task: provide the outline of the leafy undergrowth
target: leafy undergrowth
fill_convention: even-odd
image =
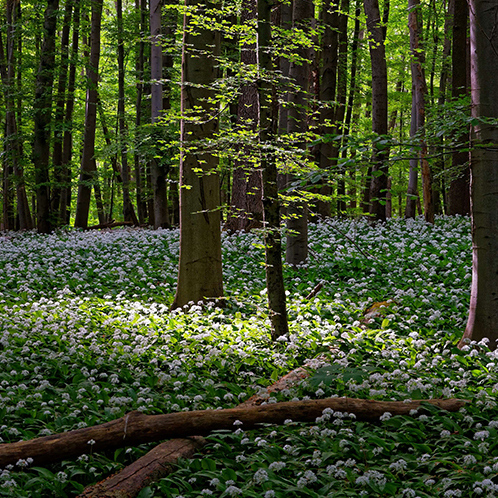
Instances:
[[[178,231],[119,230],[110,232],[66,232],[50,235],[0,233],[0,439],[6,443],[102,423],[137,408],[148,414],[233,407],[299,365],[308,364],[313,375],[299,385],[269,398],[267,402],[340,396],[385,400],[455,397],[473,400],[467,407],[454,415],[432,409],[406,417],[385,415],[375,424],[362,423],[345,413],[327,413],[314,424],[288,423],[282,427],[262,426],[257,430],[213,433],[208,444],[195,459],[180,461],[175,473],[142,491],[141,497],[311,497],[326,496],[465,497],[498,495],[498,413],[495,400],[498,384],[496,356],[483,345],[460,352],[455,346],[464,328],[470,289],[470,238],[467,218],[439,218],[433,227],[420,221],[393,221],[372,227],[362,222],[336,221],[310,226],[310,262],[297,269],[285,268],[291,334],[272,345],[269,334],[261,237],[258,233],[223,236],[226,306],[223,310],[195,305],[170,313],[168,307],[174,293],[178,255]],[[27,457],[0,472],[0,497],[70,497],[144,454],[152,445],[121,449],[107,454],[94,454],[90,443],[84,456],[49,467]],[[362,323],[365,311],[376,302],[385,302],[368,325]],[[307,300],[307,294],[322,280],[325,285],[317,297]]]

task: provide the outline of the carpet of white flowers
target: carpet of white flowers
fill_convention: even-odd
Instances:
[[[434,226],[416,221],[393,220],[376,226],[344,219],[310,226],[310,262],[297,269],[285,268],[291,334],[274,343],[270,341],[264,274],[264,259],[260,233],[223,235],[226,308],[202,308],[193,303],[182,311],[168,311],[175,290],[179,245],[179,231],[158,230],[72,231],[43,236],[32,233],[0,233],[0,442],[7,443],[103,423],[137,409],[149,414],[233,407],[300,365],[310,364],[311,378],[270,398],[266,402],[340,396],[385,400],[457,397],[472,400],[462,411],[451,414],[431,408],[408,416],[383,415],[377,423],[358,422],[351,414],[327,412],[313,424],[296,423],[213,433],[207,446],[193,459],[180,461],[176,472],[143,490],[139,497],[381,497],[498,497],[498,410],[495,399],[498,388],[497,356],[483,344],[458,350],[455,346],[464,329],[469,300],[471,247],[468,218],[439,218]],[[91,443],[80,457],[49,466],[28,456],[0,471],[0,497],[69,497],[126,466],[154,446],[150,444],[101,454],[93,453]],[[385,303],[367,324],[365,310],[377,303]],[[320,281],[325,285],[316,297],[305,298]]]

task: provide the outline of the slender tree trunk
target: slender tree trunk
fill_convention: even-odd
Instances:
[[[117,23],[118,31],[118,122],[119,130],[118,137],[119,148],[121,155],[121,169],[122,183],[123,205],[123,215],[124,221],[131,221],[134,225],[138,225],[138,221],[130,195],[129,184],[130,186],[130,177],[129,173],[127,144],[128,136],[125,118],[125,71],[124,48],[123,20],[122,17],[122,0],[116,0]]]
[[[219,128],[218,119],[218,108],[215,91],[211,88],[218,75],[218,71],[216,58],[219,54],[220,44],[220,33],[205,26],[199,26],[194,29],[186,14],[184,20],[184,34],[182,59],[181,120],[181,136],[182,148],[180,162],[180,256],[177,289],[172,308],[182,307],[192,300],[194,302],[216,300],[220,305],[223,292],[221,244],[221,224],[219,176],[217,172],[218,158],[208,143],[215,138]],[[198,0],[186,0],[186,7],[194,10],[197,15],[201,15],[210,9],[216,10],[216,4],[208,2],[202,3]]]
[[[50,133],[52,98],[52,90],[54,77],[55,59],[55,46],[58,0],[48,0],[44,16],[44,36],[40,56],[40,61],[36,81],[34,105],[34,128],[33,161],[35,168],[35,183],[37,203],[37,228],[39,233],[50,233],[52,226],[50,203],[50,180],[49,171],[50,149]]]
[[[306,47],[298,47],[296,51],[301,61],[292,60],[290,66],[290,78],[297,87],[295,91],[289,94],[289,106],[287,130],[289,134],[304,134],[308,128],[307,120],[308,116],[310,79],[311,75],[310,49]],[[287,233],[286,262],[292,265],[297,265],[305,262],[308,256],[308,209],[307,204],[302,198],[302,194],[300,192],[289,204],[287,215]],[[301,29],[306,33],[310,31],[314,15],[313,3],[306,0],[294,0],[293,7],[293,18],[292,23],[293,29]],[[306,151],[306,144],[304,139],[300,139],[298,145],[301,150]],[[287,184],[293,181],[293,175],[288,175]]]
[[[472,132],[471,167],[471,191],[473,258],[472,282],[469,315],[464,337],[479,341],[485,337],[490,340],[489,347],[494,350],[497,346],[498,334],[498,155],[498,128],[493,124],[481,123],[474,126]],[[471,77],[472,117],[498,119],[498,87],[495,76],[498,72],[498,34],[495,21],[498,17],[498,4],[493,0],[470,0]]]
[[[233,175],[231,209],[225,228],[232,231],[245,230],[261,227],[263,218],[262,189],[262,177],[260,168],[255,168],[253,162],[256,152],[250,145],[243,145],[239,147],[237,158],[234,162],[235,169]],[[258,88],[256,83],[252,81],[245,81],[240,91],[237,108],[237,127],[252,134],[256,133],[259,117],[259,107]],[[242,47],[240,57],[241,63],[249,68],[253,68],[257,62],[256,44],[247,44]],[[241,17],[242,23],[249,23],[257,17],[257,0],[248,0],[243,5]]]
[[[387,70],[384,40],[384,32],[380,15],[378,0],[364,0],[364,6],[367,19],[367,26],[370,37],[369,41],[372,73],[372,130],[379,137],[386,136],[388,132],[388,109],[387,86]],[[389,147],[374,144],[372,159],[372,174],[369,197],[370,207],[370,214],[374,220],[382,221],[386,219],[385,209],[388,175],[388,165]]]
[[[60,205],[60,212],[59,216],[61,224],[68,225],[70,221],[70,212],[72,192],[71,185],[71,169],[70,167],[72,155],[73,139],[73,124],[72,124],[74,105],[74,98],[76,75],[76,66],[79,49],[80,19],[81,14],[80,3],[77,1],[74,6],[74,10],[72,27],[73,31],[72,35],[71,58],[67,86],[67,98],[65,108],[63,144],[61,170],[61,184],[62,182]]]
[[[467,0],[454,0],[453,17],[453,36],[452,59],[452,98],[457,99],[466,96],[468,92],[467,70],[468,64],[467,31],[467,22],[469,15]],[[470,192],[469,188],[470,174],[470,169],[468,163],[469,158],[467,152],[463,151],[455,151],[452,156],[452,165],[453,175],[457,175],[451,180],[449,191],[449,214],[453,215],[457,214],[464,215],[470,214]],[[461,143],[465,148],[468,141],[468,133],[454,139],[457,143]]]
[[[337,81],[336,111],[335,115],[336,129],[336,133],[340,135],[344,135],[344,121],[346,109],[348,76],[347,73],[348,51],[348,23],[350,3],[349,0],[341,0],[339,20],[338,26],[339,30],[338,76]],[[346,210],[346,204],[345,197],[346,193],[345,186],[345,170],[342,166],[338,168],[337,209],[339,216],[344,215]],[[338,147],[335,153],[335,157],[338,158],[339,152]],[[335,144],[339,143],[335,140]]]
[[[144,91],[144,84],[143,82],[145,73],[144,66],[145,44],[143,38],[148,29],[146,25],[146,0],[135,0],[135,7],[139,14],[139,32],[141,33],[140,40],[137,46],[136,65],[137,82],[136,85],[136,119],[135,123],[136,137],[135,135],[136,150],[134,156],[135,184],[136,184],[136,200],[139,223],[144,224],[147,218],[147,207],[145,189],[144,160],[143,155],[139,152],[140,132],[140,127],[142,126],[143,114],[142,110]]]
[[[90,52],[89,65],[87,69],[87,77],[88,85],[86,97],[86,104],[84,138],[83,151],[81,163],[81,169],[75,220],[75,227],[86,228],[88,223],[92,186],[97,186],[98,181],[96,164],[94,156],[95,154],[95,143],[96,121],[98,94],[98,73],[100,54],[100,42],[101,20],[103,0],[92,0],[92,13],[90,43]],[[99,222],[104,224],[104,220],[99,215]],[[96,199],[99,197],[95,188],[96,194]],[[99,207],[97,212],[101,213]]]
[[[161,82],[163,75],[163,56],[161,42],[161,0],[150,0],[150,27],[152,43],[151,48],[151,119],[153,124],[157,123],[163,109],[163,86]],[[154,204],[154,228],[165,228],[169,227],[166,182],[167,173],[163,164],[154,157],[150,164]]]
[[[322,170],[330,172],[333,164],[337,164],[337,148],[332,140],[332,136],[335,130],[336,93],[337,81],[338,51],[339,42],[338,37],[338,16],[337,12],[338,4],[337,0],[329,0],[323,4],[320,19],[323,31],[321,39],[321,62],[319,84],[320,116],[320,135],[324,140],[319,144],[318,159],[319,166]],[[317,201],[317,209],[320,216],[324,218],[329,217],[331,213],[331,205],[330,200]],[[330,196],[332,192],[329,178],[327,183],[320,188],[320,195]]]
[[[420,44],[420,35],[422,27],[421,18],[419,14],[420,4],[420,0],[408,0],[409,16],[410,42],[412,58],[412,92],[415,91],[416,117],[416,132],[423,133],[423,128],[425,124],[425,103],[427,92],[426,80],[423,65],[425,61],[425,53],[423,48]],[[434,205],[432,199],[432,174],[427,159],[427,143],[422,135],[419,145],[419,160],[421,169],[425,220],[429,223],[434,223]]]
[[[409,165],[410,164],[407,194],[405,213],[405,218],[415,218],[417,205],[418,193],[419,160],[417,150],[413,147],[411,147]],[[416,64],[413,60],[411,64],[412,78],[412,100],[411,113],[410,136],[413,139],[417,131],[418,125],[417,100],[417,94],[415,86],[414,78],[416,78],[416,70],[414,67]]]
[[[54,139],[52,159],[54,170],[51,204],[51,210],[53,214],[54,222],[56,226],[60,226],[60,208],[61,196],[63,185],[63,160],[62,156],[63,152],[63,138],[64,108],[66,100],[66,89],[68,77],[69,55],[69,40],[72,14],[73,2],[68,0],[65,6],[61,39],[59,71],[59,76],[57,88],[57,93],[54,117],[55,128],[54,129]]]
[[[280,219],[280,205],[278,195],[277,170],[275,154],[269,146],[278,135],[278,105],[275,87],[271,85],[268,76],[274,69],[271,52],[272,41],[271,22],[271,10],[274,0],[258,0],[258,25],[257,32],[259,69],[260,73],[258,83],[260,106],[260,126],[261,166],[263,173],[263,186],[265,262],[267,290],[271,325],[271,335],[273,340],[288,333],[286,298],[283,278],[281,244]]]
[[[4,180],[6,184],[4,190],[4,229],[14,229],[13,212],[12,197],[10,193],[11,187],[10,183],[11,177],[15,178],[15,185],[17,197],[17,212],[19,219],[19,229],[28,230],[33,228],[33,222],[30,211],[25,186],[24,170],[22,166],[22,147],[19,135],[18,118],[16,114],[15,87],[15,76],[16,66],[19,75],[22,67],[18,63],[20,52],[16,50],[21,42],[21,23],[19,17],[19,10],[14,2],[10,0],[7,3],[7,41],[6,68],[2,73],[2,79],[5,90],[5,146],[7,158],[7,164],[4,173]]]

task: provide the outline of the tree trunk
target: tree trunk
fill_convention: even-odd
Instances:
[[[498,142],[498,128],[492,123],[479,123],[473,127],[472,133],[471,166],[471,196],[472,218],[473,264],[470,306],[467,325],[464,337],[479,341],[486,337],[490,340],[489,348],[493,349],[497,348],[498,331],[498,151],[495,146]],[[498,6],[494,0],[470,0],[471,63],[472,115],[475,119],[484,118],[498,119],[498,87],[495,76],[498,72],[498,34],[496,30],[496,20],[498,16]]]
[[[367,19],[367,26],[370,36],[369,44],[371,60],[372,76],[372,130],[380,139],[388,134],[388,108],[387,85],[387,68],[385,55],[384,32],[381,20],[378,0],[364,0],[364,6]],[[389,148],[375,143],[373,147],[372,162],[372,174],[369,197],[370,207],[370,214],[374,220],[385,221],[386,217],[385,209],[388,175],[388,164]]]
[[[56,226],[60,226],[60,208],[61,196],[63,185],[63,165],[62,167],[64,109],[66,98],[66,88],[68,77],[69,55],[69,40],[71,24],[73,2],[68,0],[65,7],[62,30],[61,41],[59,71],[59,76],[57,88],[57,93],[54,116],[55,129],[54,130],[54,140],[52,156],[52,160],[54,169],[52,194],[51,201],[51,210],[53,214],[54,222]]]
[[[72,154],[73,138],[72,130],[73,126],[72,122],[74,106],[74,98],[76,74],[76,61],[78,56],[79,46],[80,12],[80,5],[77,1],[74,6],[71,59],[67,87],[67,99],[65,109],[65,116],[64,120],[65,126],[63,140],[61,181],[62,185],[61,190],[60,208],[59,219],[62,224],[68,225],[70,221],[70,216],[71,196],[72,192],[71,185],[71,171],[70,166]]]
[[[75,220],[75,227],[86,228],[88,223],[92,185],[96,185],[98,180],[95,159],[95,141],[97,105],[98,99],[98,72],[100,53],[100,42],[101,20],[103,0],[93,0],[92,5],[92,10],[90,44],[90,54],[89,65],[87,69],[87,77],[88,85],[86,97],[86,104],[84,138],[83,151],[81,163],[81,169]],[[99,217],[99,222],[104,224],[104,220]]]
[[[163,56],[161,42],[161,0],[150,0],[150,27],[152,43],[151,48],[151,119],[153,124],[158,122],[163,108],[163,86],[161,82],[163,75]],[[163,164],[155,158],[152,158],[150,165],[153,194],[154,218],[154,228],[168,228],[170,225],[168,213],[166,182],[167,173]]]
[[[311,72],[310,49],[302,46],[295,50],[299,60],[291,60],[289,75],[296,88],[289,96],[289,105],[287,129],[288,134],[298,134],[298,147],[305,153],[306,149],[305,139],[299,136],[305,134],[308,129],[307,121],[309,104],[309,92]],[[298,190],[296,195],[289,203],[287,214],[287,233],[286,262],[292,265],[297,265],[305,262],[308,256],[308,211],[307,204]],[[314,8],[313,3],[306,0],[293,0],[292,29],[301,30],[308,35],[311,29],[314,16]],[[288,175],[287,185],[298,179],[293,175]],[[301,154],[297,150],[295,154]]]
[[[237,152],[237,158],[234,162],[235,169],[233,173],[232,187],[231,210],[224,228],[232,231],[245,230],[252,228],[258,228],[262,226],[263,213],[262,194],[262,176],[259,168],[255,168],[253,162],[256,152],[250,145],[242,144]],[[250,81],[244,81],[238,100],[237,109],[237,127],[252,134],[256,133],[259,117],[259,104],[257,83]],[[242,47],[240,57],[241,64],[254,67],[257,62],[256,46],[252,44],[247,44]],[[256,18],[257,10],[256,0],[249,0],[244,2],[240,21],[247,24]]]
[[[467,0],[454,0],[453,17],[453,36],[452,59],[452,98],[457,99],[466,96],[468,92],[467,70],[468,64],[467,33],[467,22],[469,15]],[[470,191],[469,184],[470,178],[469,157],[468,152],[462,151],[455,151],[452,156],[452,175],[456,176],[451,181],[448,195],[449,199],[449,214],[453,215],[457,214],[464,215],[470,214]],[[462,144],[465,148],[469,138],[467,133],[459,137],[454,137],[454,142]]]
[[[180,163],[180,257],[177,288],[172,308],[182,307],[191,301],[195,303],[216,300],[218,304],[222,304],[220,300],[223,296],[223,286],[221,244],[221,221],[219,176],[217,172],[218,160],[216,154],[208,144],[215,138],[219,128],[218,119],[218,105],[215,91],[211,88],[218,75],[218,71],[216,58],[219,54],[220,40],[219,31],[202,26],[192,32],[188,22],[190,18],[185,15],[182,66],[181,112],[182,116],[180,137],[182,144]],[[187,0],[186,5],[194,10],[200,16],[207,10],[216,8],[214,3],[202,3],[198,0]]]
[[[15,2],[9,0],[6,5],[7,23],[7,41],[6,68],[2,73],[2,80],[5,90],[5,131],[4,140],[8,166],[5,167],[4,178],[7,183],[4,189],[4,229],[14,229],[12,197],[10,182],[11,173],[15,179],[17,199],[17,212],[19,219],[19,230],[29,230],[33,228],[33,222],[30,211],[25,186],[24,169],[22,165],[22,147],[19,135],[18,119],[16,115],[15,91],[15,72],[17,66],[19,75],[22,67],[17,60],[20,56],[20,52],[16,53],[16,43],[21,43],[21,23],[19,18],[19,10]]]
[[[272,40],[271,15],[272,0],[258,0],[258,17],[257,38],[258,46],[259,76],[258,85],[260,106],[259,137],[261,152],[261,167],[263,175],[264,236],[265,252],[265,265],[271,334],[273,340],[288,333],[286,298],[283,278],[281,244],[280,219],[280,204],[278,194],[278,190],[276,158],[271,146],[278,133],[278,104],[275,87],[268,81],[267,76],[275,69],[271,53]]]
[[[50,204],[50,180],[49,171],[50,149],[50,130],[52,107],[52,90],[54,77],[55,59],[55,44],[57,17],[57,12],[59,4],[59,0],[48,0],[44,16],[44,36],[40,56],[40,60],[36,82],[34,104],[34,128],[33,161],[35,168],[35,184],[37,204],[37,228],[39,233],[50,233],[52,229],[52,224]]]
[[[129,173],[127,144],[128,136],[125,118],[125,67],[123,23],[122,14],[122,0],[116,0],[116,4],[118,35],[118,123],[119,127],[118,140],[121,157],[122,192],[123,198],[123,217],[124,221],[131,221],[134,225],[138,225],[138,221],[130,195],[129,184],[130,186],[130,177]]]
[[[319,82],[320,122],[320,134],[323,141],[319,144],[318,157],[319,168],[330,173],[332,164],[336,161],[337,149],[332,140],[332,136],[335,130],[335,105],[337,81],[338,49],[338,16],[337,12],[338,4],[336,0],[329,0],[322,5],[320,21],[323,31],[321,39],[321,62]],[[331,213],[330,200],[319,200],[317,204],[317,210],[319,215],[324,218],[329,217]],[[329,184],[324,184],[320,190],[320,194],[330,196],[333,191]],[[331,180],[327,178],[327,183]]]
[[[5,467],[29,456],[34,460],[33,465],[53,463],[87,453],[90,441],[93,452],[106,451],[121,447],[137,445],[169,438],[179,438],[195,435],[206,435],[216,430],[235,430],[238,426],[233,422],[240,421],[244,430],[254,428],[261,424],[283,424],[287,420],[298,422],[315,422],[317,417],[322,416],[325,409],[355,414],[357,420],[377,422],[384,413],[408,416],[412,410],[421,410],[424,402],[448,411],[457,411],[469,401],[456,399],[421,400],[408,402],[400,401],[380,401],[341,397],[318,400],[291,401],[244,408],[182,412],[157,415],[146,415],[138,411],[133,411],[118,419],[96,426],[19,442],[0,444],[0,466]]]

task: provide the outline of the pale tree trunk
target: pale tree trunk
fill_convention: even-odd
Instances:
[[[468,94],[467,68],[468,64],[467,29],[467,23],[469,15],[467,0],[454,0],[453,13],[452,79],[452,99],[458,99]],[[451,181],[448,194],[449,202],[449,214],[453,215],[457,214],[464,215],[470,214],[470,190],[469,186],[470,176],[470,168],[468,164],[469,157],[467,152],[463,151],[455,151],[452,156],[452,165],[453,173],[459,176]],[[464,144],[464,148],[468,140],[468,133],[458,137],[453,137],[456,142]]]
[[[262,194],[262,176],[259,168],[255,168],[252,161],[255,156],[255,152],[250,145],[243,144],[237,151],[237,158],[234,162],[235,169],[233,173],[231,210],[224,228],[232,231],[243,230],[248,230],[252,228],[258,228],[262,226],[263,213]],[[259,101],[257,84],[248,80],[241,88],[237,108],[237,128],[256,133],[259,117]],[[254,44],[242,46],[240,58],[242,64],[254,66],[257,62],[256,48]],[[256,0],[249,0],[244,2],[241,17],[242,23],[246,23],[256,18],[257,12]]]
[[[100,42],[101,20],[103,0],[94,0],[92,3],[92,10],[90,44],[90,52],[89,65],[87,69],[87,77],[88,85],[86,99],[85,125],[83,151],[81,163],[81,169],[75,220],[75,227],[87,228],[92,186],[97,187],[98,178],[95,157],[95,142],[96,120],[98,97],[98,70],[100,54]],[[105,223],[104,219],[99,216],[99,223]],[[97,201],[98,199],[98,190],[94,188]],[[102,211],[98,208],[99,213]]]
[[[337,81],[338,49],[338,16],[337,12],[338,4],[337,0],[329,0],[323,4],[321,13],[320,22],[323,32],[321,38],[321,61],[319,85],[320,115],[320,135],[326,139],[319,144],[318,157],[319,168],[330,173],[332,164],[336,163],[337,153],[337,148],[332,140],[332,136],[335,130],[335,105]],[[318,214],[324,218],[329,217],[331,213],[331,200],[318,200],[317,205]],[[320,194],[330,196],[332,192],[329,178],[327,183],[321,187]]]
[[[67,89],[67,95],[65,109],[65,127],[63,139],[61,183],[62,182],[59,217],[62,224],[68,225],[70,220],[71,193],[71,173],[70,166],[72,155],[73,139],[72,124],[74,105],[74,98],[76,75],[76,60],[78,55],[79,47],[80,5],[77,1],[74,6],[74,10],[72,27],[73,31],[72,36],[71,59],[68,78]]]
[[[271,14],[272,0],[258,0],[258,29],[257,33],[258,47],[258,58],[260,75],[258,83],[260,106],[260,124],[261,168],[263,172],[263,186],[265,263],[267,290],[271,328],[271,335],[273,340],[288,333],[286,298],[283,277],[281,247],[280,218],[280,204],[278,196],[277,171],[275,154],[269,146],[278,135],[278,104],[276,96],[276,90],[268,80],[268,76],[274,69],[271,53],[272,40],[271,31]]]
[[[289,73],[290,78],[297,88],[289,95],[289,105],[287,129],[289,134],[304,134],[308,128],[307,122],[309,102],[309,92],[311,72],[310,49],[306,47],[298,47],[296,52],[301,60],[300,62],[291,61]],[[308,256],[308,210],[307,203],[301,198],[302,194],[298,192],[295,200],[290,201],[287,213],[287,233],[286,262],[292,265],[297,265],[305,262]],[[294,0],[292,18],[292,29],[302,29],[305,33],[311,30],[314,15],[313,3],[306,0]],[[303,138],[299,140],[299,148],[305,151],[307,146]],[[293,175],[288,175],[287,182],[289,184],[296,179]]]
[[[469,315],[464,337],[479,341],[486,337],[490,339],[489,347],[494,350],[497,346],[498,334],[498,150],[498,128],[493,124],[482,123],[474,126],[472,131],[471,168],[471,195],[473,258],[472,282]],[[484,117],[496,120],[498,116],[498,86],[495,77],[498,73],[498,32],[496,28],[496,20],[498,16],[498,5],[495,0],[470,0],[471,66],[471,79],[472,117],[477,118]]]
[[[122,184],[123,206],[123,215],[124,221],[131,221],[134,225],[138,225],[138,220],[131,200],[129,187],[130,183],[127,145],[128,136],[125,118],[125,71],[124,48],[123,20],[122,17],[122,0],[117,0],[116,4],[118,35],[118,115],[118,123],[119,127],[118,138],[119,148],[121,155],[121,168]]]
[[[216,93],[212,88],[218,75],[218,71],[216,58],[219,54],[220,44],[220,33],[206,26],[195,27],[188,22],[190,18],[185,15],[182,63],[181,113],[181,137],[182,147],[180,161],[180,256],[177,289],[172,308],[182,307],[191,301],[195,302],[216,301],[220,306],[223,293],[221,242],[221,221],[219,176],[217,171],[218,158],[208,143],[215,139],[219,129]],[[201,16],[208,10],[216,8],[216,4],[208,2],[202,3],[198,0],[186,0],[186,7],[194,10],[195,14]]]
[[[152,42],[151,47],[151,113],[151,117],[152,123],[157,123],[161,115],[163,108],[163,86],[161,82],[163,75],[163,57],[161,43],[161,0],[150,0],[150,29]],[[154,218],[154,228],[166,228],[170,226],[168,212],[166,182],[166,171],[164,165],[159,162],[156,158],[152,158],[150,165],[153,194]]]
[[[421,19],[419,15],[420,4],[420,0],[408,0],[410,40],[410,44],[412,59],[411,69],[412,71],[412,99],[415,103],[415,110],[412,102],[412,111],[416,110],[416,128],[411,130],[412,139],[416,132],[423,132],[423,128],[425,124],[425,103],[427,92],[425,74],[423,66],[425,59],[424,51],[420,44],[420,35],[422,27]],[[434,223],[434,205],[432,199],[432,176],[427,159],[427,144],[423,135],[418,146],[419,152],[419,161],[422,177],[424,209],[425,222]],[[412,175],[412,162],[410,165],[410,180]],[[413,191],[409,193],[413,196]]]
[[[388,109],[387,86],[387,68],[385,55],[384,32],[381,22],[378,0],[364,0],[364,7],[367,18],[367,26],[369,33],[369,43],[372,73],[372,131],[379,136],[386,136],[388,132]],[[369,198],[370,206],[369,212],[373,220],[382,221],[386,219],[385,207],[388,177],[388,164],[389,148],[374,145],[372,157],[372,169]]]
[[[20,72],[22,67],[17,63],[16,52],[16,42],[21,43],[21,25],[19,17],[19,10],[15,2],[9,0],[6,5],[7,23],[7,47],[6,70],[1,72],[5,90],[5,147],[7,154],[7,163],[11,163],[6,168],[6,179],[8,184],[4,196],[4,205],[6,216],[4,216],[4,229],[11,229],[16,228],[8,215],[12,210],[13,206],[9,205],[10,195],[10,182],[9,173],[12,172],[15,180],[17,199],[17,212],[19,219],[19,229],[28,230],[33,228],[33,222],[26,193],[24,174],[22,163],[22,147],[18,133],[18,120],[16,116],[14,94],[15,74],[16,66]]]
[[[52,106],[52,90],[54,77],[55,57],[55,42],[58,4],[58,0],[48,0],[44,16],[44,35],[36,81],[34,105],[34,127],[33,160],[35,167],[35,182],[37,206],[37,228],[39,233],[50,233],[52,226],[50,203],[50,180],[49,171],[50,149],[50,130]]]

